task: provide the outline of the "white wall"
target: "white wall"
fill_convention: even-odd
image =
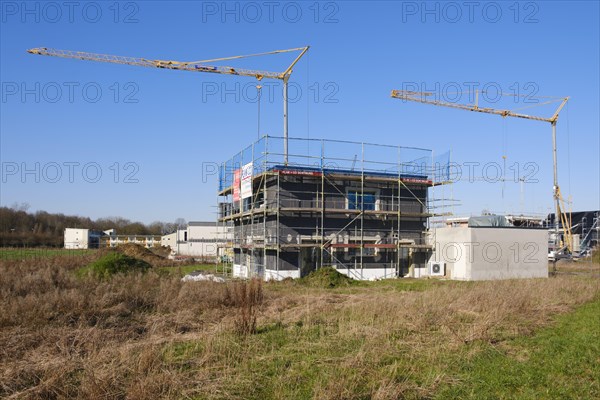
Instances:
[[[177,231],[173,233],[167,235],[163,235],[161,238],[161,246],[170,246],[173,251],[174,251],[177,240]]]
[[[453,279],[462,280],[487,280],[548,277],[547,249],[547,231],[542,229],[500,228],[437,228],[433,237],[435,241],[435,248],[431,260],[446,262],[446,275]]]
[[[471,264],[468,262],[469,258],[464,256],[470,248],[472,240],[471,235],[471,229],[462,227],[439,228],[434,229],[433,239],[435,243],[434,251],[429,261],[441,261],[446,263],[446,276],[456,280],[470,280],[471,268]],[[429,276],[429,269],[428,264],[421,273],[421,277],[425,276]]]
[[[224,228],[211,223],[207,225],[203,224],[195,225],[195,222],[190,222],[186,229],[182,229],[177,232],[168,235],[164,235],[161,240],[161,245],[166,246],[170,246],[175,253],[182,256],[197,257],[214,257],[218,255],[218,240],[224,241],[226,236]]]
[[[356,280],[376,280],[381,279],[396,278],[396,272],[394,268],[363,268],[362,270],[358,268],[336,267],[337,272],[338,272]]]
[[[219,237],[218,229],[215,223],[214,225],[208,226],[200,226],[188,225],[187,229],[188,231],[188,240],[195,238],[211,239],[215,239]]]
[[[288,278],[300,278],[300,270],[284,270],[276,271],[278,270],[264,269],[264,281],[275,280],[282,280]]]
[[[202,257],[204,256],[209,257],[213,257],[217,255],[217,243],[193,242],[180,243],[178,249],[178,254],[186,256],[195,257]]]
[[[64,232],[64,247],[68,249],[87,249],[89,240],[89,229],[66,228]]]

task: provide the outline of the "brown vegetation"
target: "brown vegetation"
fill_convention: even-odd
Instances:
[[[549,279],[472,283],[430,281],[413,285],[412,281],[390,281],[330,289],[306,286],[293,282],[262,284],[258,281],[218,283],[210,282],[182,283],[178,277],[155,273],[118,275],[107,281],[76,277],[73,272],[98,256],[94,255],[0,262],[0,398],[28,399],[99,398],[113,399],[314,397],[319,399],[429,397],[441,383],[453,382],[451,377],[441,372],[452,363],[452,353],[467,358],[479,342],[500,345],[507,339],[529,334],[552,320],[553,316],[599,296],[598,280],[565,276]]]
[[[156,248],[157,250],[147,248],[141,245],[133,243],[125,243],[117,246],[115,250],[128,256],[137,258],[147,262],[154,266],[172,266],[177,264],[173,261],[167,259],[168,252],[164,251],[165,247]]]

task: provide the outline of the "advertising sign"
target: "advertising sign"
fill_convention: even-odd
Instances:
[[[233,201],[235,202],[239,202],[240,200],[240,181],[241,171],[238,169],[234,171],[233,182]]]
[[[252,186],[253,166],[253,162],[246,164],[242,167],[241,174],[241,198],[244,199],[252,196]]]

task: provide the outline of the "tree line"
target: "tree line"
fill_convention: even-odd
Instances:
[[[49,213],[45,211],[39,211],[32,213],[28,212],[29,205],[25,204],[15,204],[10,207],[0,207],[0,246],[4,247],[25,246],[48,246],[59,247],[63,245],[65,228],[83,228],[103,231],[114,228],[119,235],[161,235],[173,232],[179,227],[186,224],[185,219],[179,218],[172,222],[154,221],[150,225],[120,217],[109,217],[93,220],[87,217],[65,215],[61,213]]]

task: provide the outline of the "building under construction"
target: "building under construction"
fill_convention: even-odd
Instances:
[[[403,276],[407,274],[411,265],[425,265],[431,250],[431,242],[427,237],[428,219],[436,209],[432,193],[437,185],[448,182],[449,153],[434,158],[432,150],[343,141],[289,138],[289,149],[281,137],[264,136],[221,165],[219,181],[219,224],[230,226],[226,252],[232,255],[233,275],[240,277],[258,276],[268,280],[303,276],[316,268],[330,266],[356,279],[367,279]]]

